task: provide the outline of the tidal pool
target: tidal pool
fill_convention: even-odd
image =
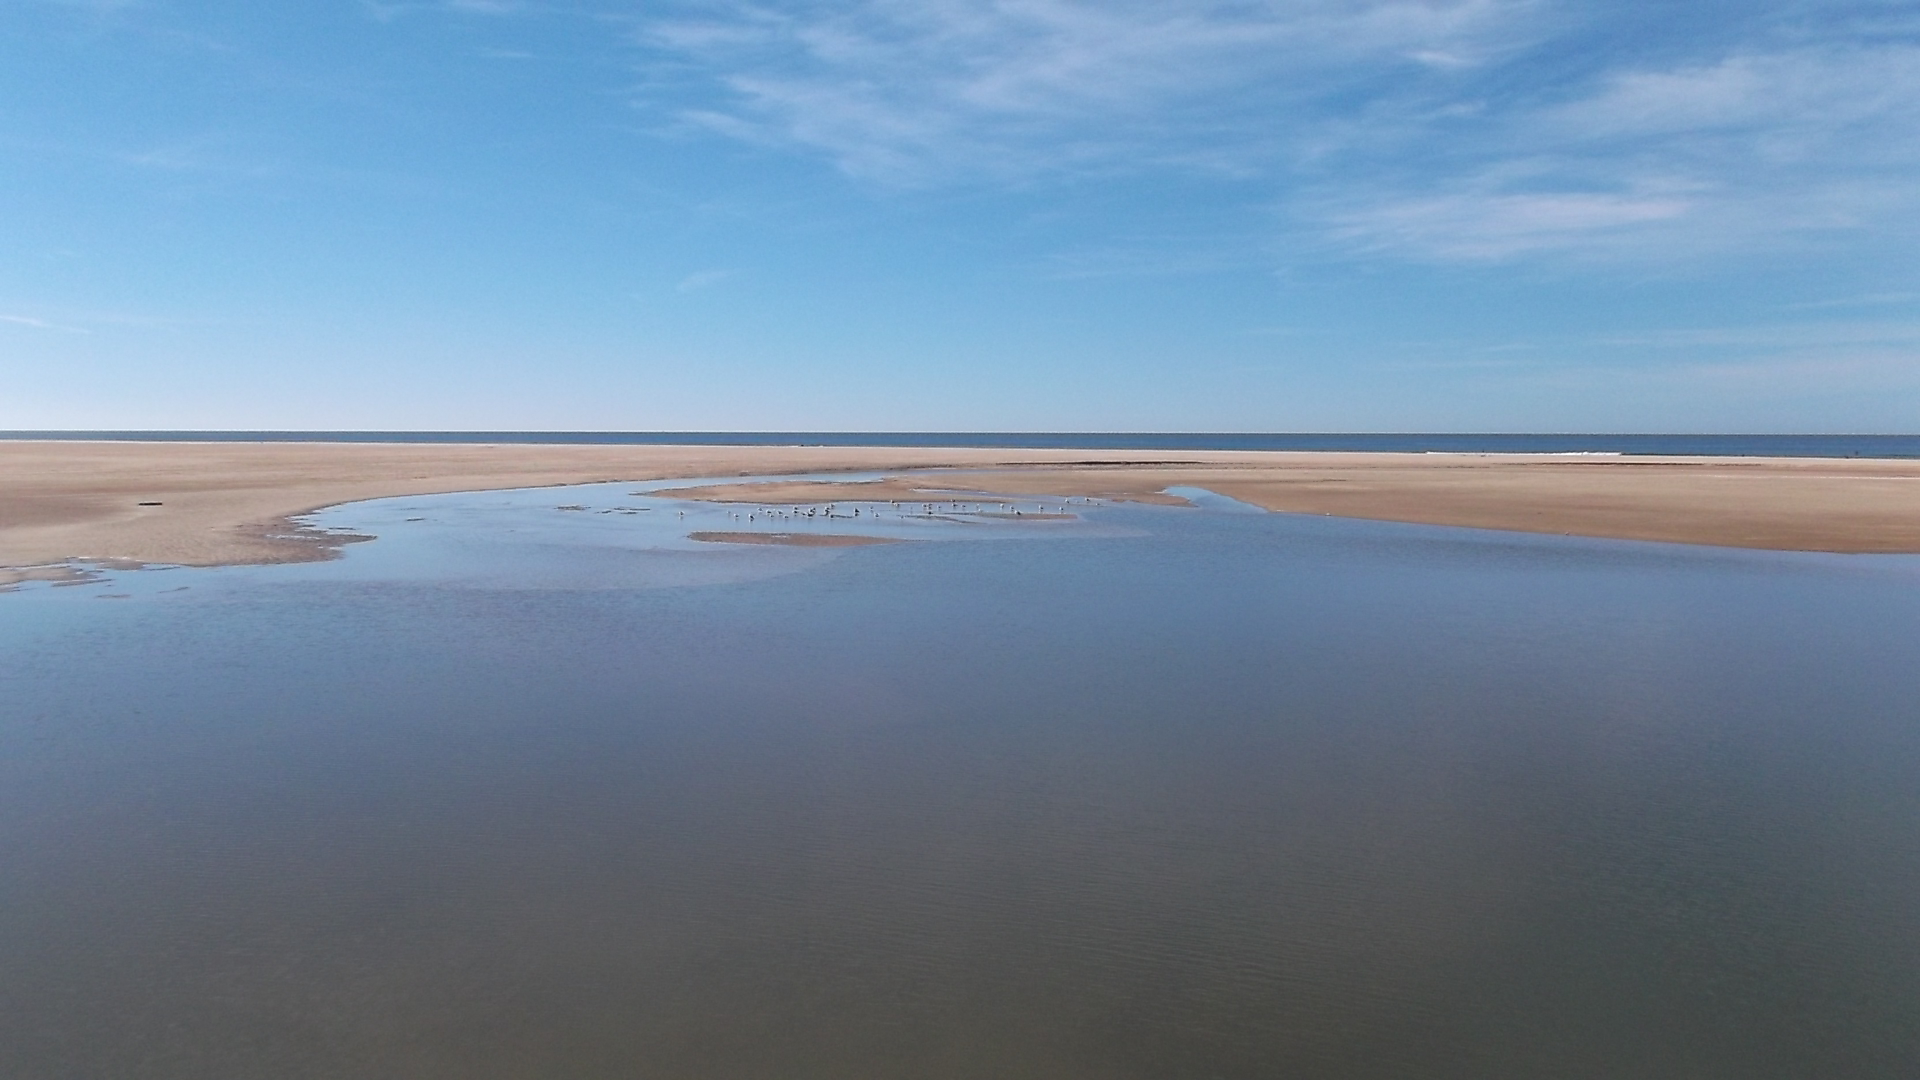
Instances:
[[[1193,508],[1073,505],[1071,520],[835,520],[830,527],[927,541],[838,549],[696,544],[688,531],[741,528],[741,508],[677,503],[622,485],[386,500],[330,510],[315,523],[378,536],[327,564],[110,573],[97,583],[0,594],[0,1075],[19,1078],[1094,1077],[1914,1077],[1920,1065],[1920,559],[1741,552],[1251,513],[1227,499]]]

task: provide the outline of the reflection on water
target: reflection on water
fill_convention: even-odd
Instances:
[[[1272,1077],[1912,1077],[1920,1063],[1920,569],[1914,560],[1743,553],[1193,509],[1098,507],[1077,522],[939,527],[942,541],[836,550],[692,545],[672,503],[571,490],[364,503],[321,519],[381,534],[331,565],[123,574],[102,585],[0,595],[0,1076],[14,1077]]]

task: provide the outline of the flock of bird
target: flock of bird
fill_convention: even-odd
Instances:
[[[1021,517],[1030,513],[1068,515],[1074,499],[1068,499],[1056,508],[1040,503],[1031,504],[1031,512],[1023,509],[1024,504],[1009,502],[922,502],[916,508],[909,502],[905,508],[899,500],[890,501],[886,506],[902,520],[924,519],[953,514],[1000,514]],[[794,505],[786,508],[763,506],[745,512],[728,510],[730,520],[754,525],[763,520],[773,522],[798,522],[821,518],[855,520],[864,517],[861,505],[852,506],[851,513],[840,513],[841,504],[829,502],[810,506]],[[865,516],[870,521],[881,521],[883,512],[878,503],[868,505]],[[1098,500],[1087,498],[1078,500],[1086,505],[1098,505]],[[687,511],[681,510],[678,516],[684,520]]]

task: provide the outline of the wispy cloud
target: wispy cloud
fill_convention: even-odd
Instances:
[[[676,292],[687,293],[709,289],[734,276],[735,271],[728,269],[705,269],[689,274],[675,285]]]
[[[1640,350],[1672,348],[1682,349],[1729,348],[1748,352],[1767,349],[1784,350],[1841,346],[1880,346],[1904,350],[1920,357],[1920,322],[1896,320],[1869,321],[1863,320],[1783,323],[1749,326],[1705,327],[1675,329],[1594,339],[1595,344]]]
[[[1745,51],[1710,62],[1609,73],[1580,97],[1546,106],[1513,109],[1462,135],[1470,143],[1462,165],[1416,177],[1418,187],[1363,184],[1342,194],[1326,216],[1337,235],[1367,247],[1444,260],[1504,258],[1545,251],[1577,251],[1589,255],[1674,257],[1791,246],[1806,237],[1871,229],[1911,230],[1920,218],[1920,192],[1909,179],[1920,166],[1920,45],[1862,45],[1824,42],[1767,52]]]
[[[495,16],[520,14],[529,10],[531,6],[523,0],[360,0],[361,9],[377,21],[388,22],[404,16],[436,12],[446,12]]]
[[[1796,303],[1788,306],[1790,310],[1814,310],[1909,305],[1920,305],[1920,292],[1883,292]]]
[[[116,14],[120,12],[147,6],[147,0],[28,0],[45,7],[62,8],[97,16]]]
[[[1273,153],[1266,131],[1289,118],[1273,106],[1324,97],[1378,75],[1375,65],[1410,76],[1479,64],[1513,46],[1533,4],[1520,0],[1269,0],[1228,6],[1191,0],[1092,2],[1081,0],[867,0],[850,4],[724,5],[642,23],[635,38],[712,91],[704,107],[673,109],[682,120],[733,136],[806,148],[825,154],[850,174],[891,183],[937,183],[960,177],[1021,175],[1137,157],[1241,164]]]
[[[0,314],[0,322],[39,330],[79,334],[88,334],[92,331],[82,328],[64,325],[33,317],[10,314]]]
[[[1880,6],[1853,0],[1763,3],[1677,41],[1556,0],[1259,0],[1229,5],[1193,0],[865,0],[776,4],[719,2],[637,21],[634,36],[650,58],[645,105],[698,132],[821,155],[855,178],[897,187],[1031,181],[1040,177],[1173,168],[1269,181],[1284,212],[1337,250],[1448,262],[1563,256],[1633,259],[1706,256],[1800,243],[1806,237],[1920,224],[1920,40]]]
[[[1330,213],[1325,221],[1334,237],[1360,249],[1416,253],[1454,260],[1494,260],[1538,252],[1581,248],[1633,238],[1687,214],[1691,206],[1685,198],[1656,195],[1554,191],[1529,193],[1491,191],[1398,199],[1388,197],[1348,211]]]

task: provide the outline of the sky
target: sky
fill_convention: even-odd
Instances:
[[[0,429],[873,430],[1920,432],[1920,2],[1879,0],[880,0],[622,3],[611,0],[0,0]]]

